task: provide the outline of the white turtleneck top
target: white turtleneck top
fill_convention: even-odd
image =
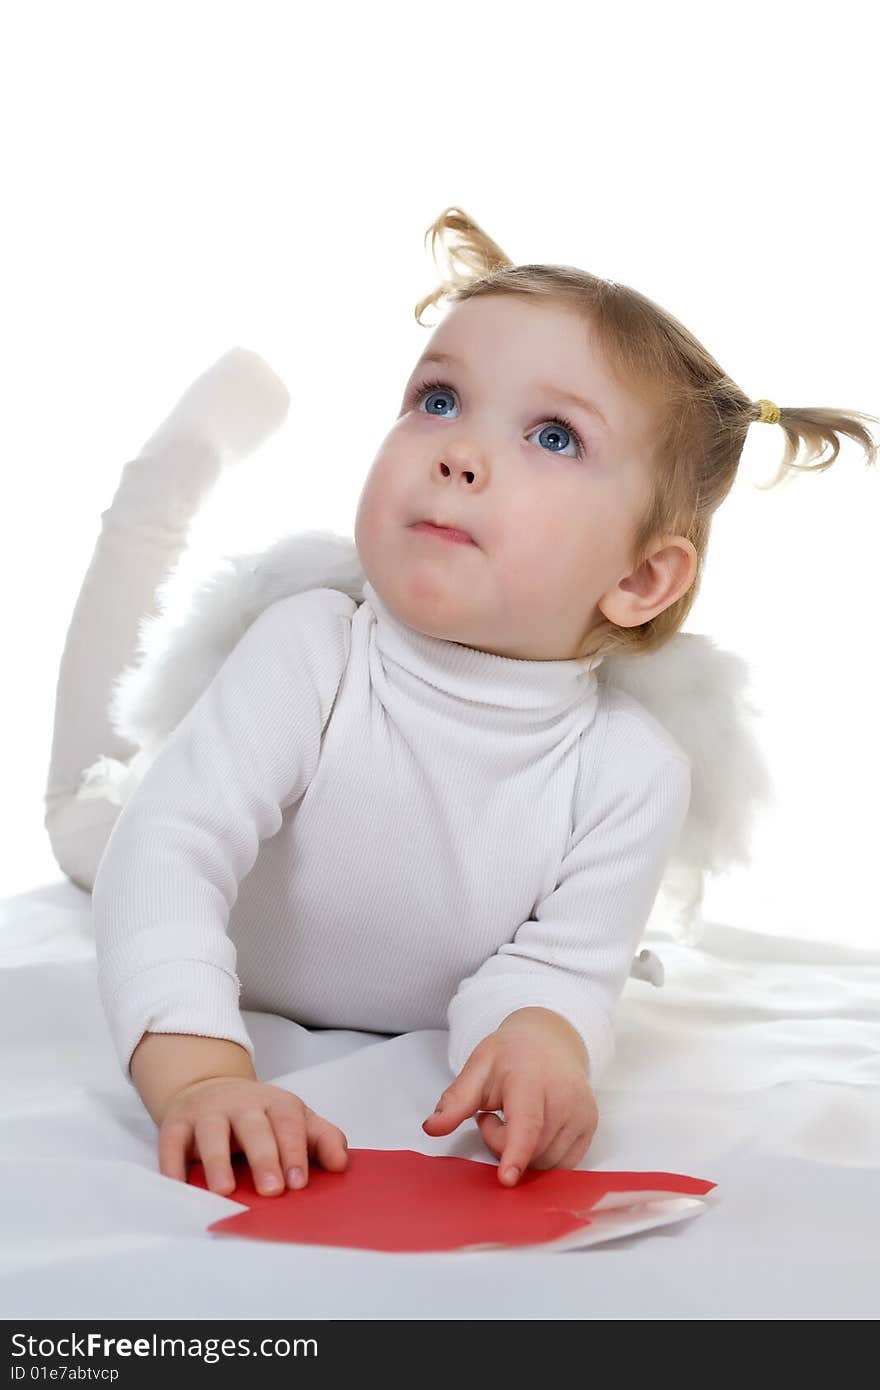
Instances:
[[[398,620],[368,582],[362,604],[331,588],[310,589],[275,602],[258,616],[165,744],[118,815],[92,888],[99,991],[120,1064],[130,1084],[130,1057],[145,1031],[229,1038],[255,1055],[240,1009],[275,1012],[309,1026],[389,1033],[449,1027],[449,1067],[458,1075],[474,1047],[513,1011],[532,1005],[555,1010],[573,1025],[586,1044],[594,1086],[613,1055],[613,1013],[689,806],[690,760],[666,729],[634,697],[596,677],[600,659],[533,661],[504,657],[421,633]]]

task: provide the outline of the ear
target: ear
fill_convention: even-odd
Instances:
[[[668,607],[689,589],[694,580],[698,565],[697,551],[689,540],[680,536],[666,536],[657,540],[650,554],[637,569],[622,579],[598,600],[598,607],[605,617],[617,625],[624,627],[636,626],[648,621]]]

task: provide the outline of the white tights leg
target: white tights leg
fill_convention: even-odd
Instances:
[[[290,402],[286,387],[262,359],[244,348],[233,348],[197,379],[134,459],[126,463],[110,507],[101,514],[101,530],[71,618],[58,674],[51,755],[44,801],[44,822],[57,863],[74,883],[91,893],[98,865],[121,807],[104,799],[76,800],[82,773],[102,754],[125,761],[138,751],[115,734],[107,713],[116,676],[136,661],[141,619],[157,612],[156,593],[185,550],[190,523],[225,466],[250,454],[282,423]]]

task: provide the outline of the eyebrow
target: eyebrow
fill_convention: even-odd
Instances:
[[[610,434],[610,427],[603,413],[595,402],[549,384],[537,386],[537,391],[550,395],[561,401],[578,407],[587,413],[596,416]],[[414,372],[419,370],[425,363],[432,362],[444,365],[453,365],[464,367],[464,362],[453,354],[438,351],[425,354],[416,365]]]

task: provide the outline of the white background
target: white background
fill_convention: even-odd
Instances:
[[[287,3],[30,3],[0,22],[0,117],[5,211],[0,226],[3,519],[0,585],[7,650],[2,679],[3,793],[0,809],[0,894],[14,894],[59,877],[42,822],[58,665],[70,616],[119,473],[194,377],[235,343],[258,351],[286,381],[294,400],[284,430],[241,471],[223,479],[194,526],[195,547],[244,549],[289,530],[324,527],[351,535],[360,487],[430,330],[416,325],[412,306],[438,282],[423,233],[447,204],[463,206],[515,261],[566,262],[634,286],[682,320],[752,398],[879,412],[876,57],[869,10],[857,3],[700,5],[463,3],[308,7]],[[733,492],[716,515],[705,580],[687,625],[748,659],[778,803],[755,827],[753,864],[710,884],[706,915],[770,932],[874,946],[877,942],[877,546],[880,485],[849,440],[833,468],[769,493],[754,490],[774,472],[785,438],[776,426],[753,426]]]

